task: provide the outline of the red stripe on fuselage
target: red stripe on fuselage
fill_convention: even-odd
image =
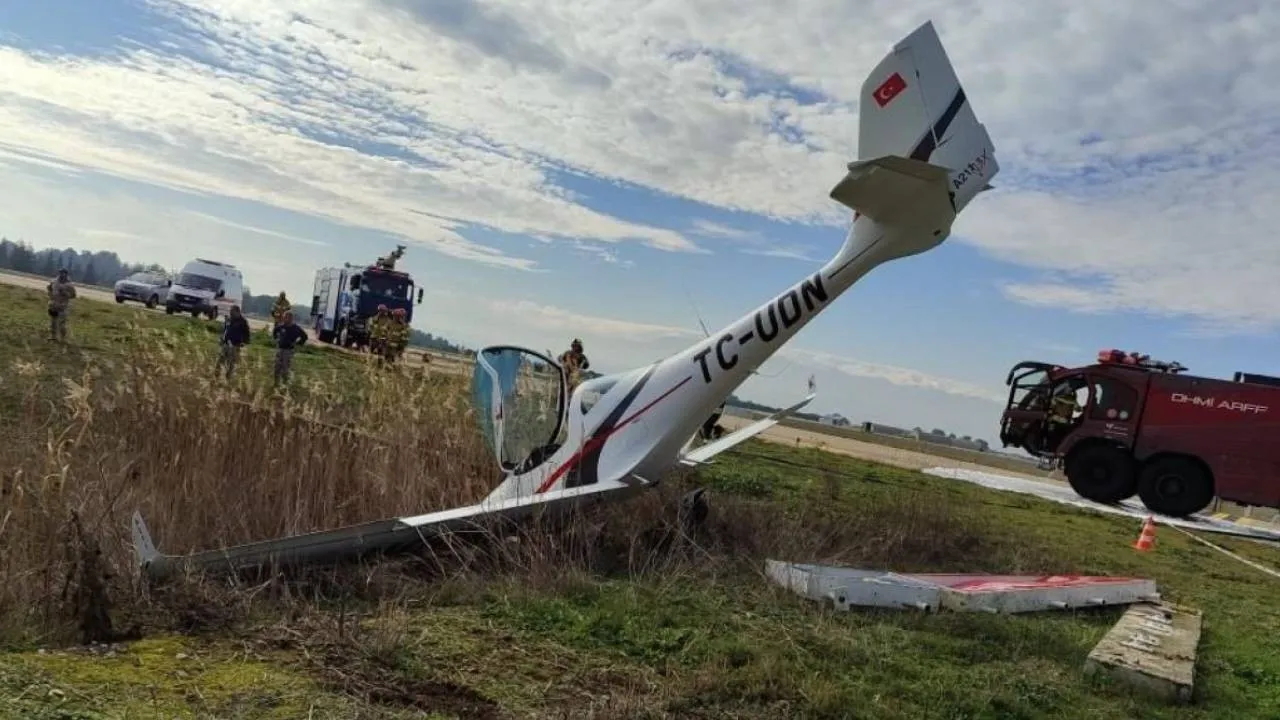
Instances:
[[[693,379],[693,376],[689,376],[675,386],[628,417],[603,434],[588,440],[583,447],[552,473],[534,493],[541,494],[547,491],[567,472],[580,462],[587,453],[599,447],[610,437],[621,430],[655,405],[672,394],[681,387]]]

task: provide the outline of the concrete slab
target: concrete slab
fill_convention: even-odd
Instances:
[[[1031,495],[1070,506],[1112,514],[1143,518],[1153,514],[1136,500],[1129,500],[1113,505],[1099,503],[1077,496],[1068,485],[1034,481],[1007,475],[956,468],[932,467],[920,471],[930,475],[969,482],[993,489]],[[1249,526],[1205,514],[1195,515],[1188,518],[1176,518],[1154,514],[1159,523],[1194,530],[1269,541],[1280,541],[1280,526]]]
[[[1202,627],[1202,616],[1199,610],[1184,608],[1165,603],[1141,603],[1130,608],[1089,654],[1084,667],[1086,674],[1102,674],[1172,704],[1187,704],[1192,701],[1196,658]]]

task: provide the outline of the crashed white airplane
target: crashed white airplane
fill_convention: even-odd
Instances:
[[[159,554],[139,513],[133,517],[134,540],[144,572],[155,578],[181,567],[233,569],[271,563],[317,562],[358,553],[404,548],[441,533],[462,530],[486,520],[518,518],[551,509],[565,509],[601,498],[620,499],[652,486],[676,467],[697,465],[759,433],[811,401],[813,394],[786,410],[697,448],[690,447],[699,427],[747,377],[861,277],[884,262],[929,251],[947,239],[957,215],[996,175],[998,167],[989,135],[974,114],[932,24],[927,22],[898,43],[863,82],[860,101],[859,156],[829,196],[855,211],[852,226],[839,252],[821,269],[727,327],[679,353],[648,366],[587,381],[569,392],[564,370],[549,356],[520,347],[494,346],[478,352],[473,381],[473,402],[504,477],[496,489],[479,504],[411,517],[401,517],[183,556]]]

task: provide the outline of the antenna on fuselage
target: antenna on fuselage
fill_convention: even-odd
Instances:
[[[682,287],[693,310],[700,326],[705,337],[710,338],[710,333],[701,315],[693,298],[686,285],[682,281]],[[775,378],[781,375],[787,369],[785,368],[774,374],[769,374],[763,373],[758,370],[753,370],[750,374],[771,378]],[[789,360],[787,366],[789,368],[790,362]]]

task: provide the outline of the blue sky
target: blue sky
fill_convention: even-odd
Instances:
[[[1116,18],[1105,3],[932,0],[905,9],[887,0],[852,7],[826,0],[794,4],[618,0],[255,2],[245,0],[0,0],[0,210],[0,233],[38,245],[113,249],[127,259],[179,265],[189,257],[214,255],[243,266],[251,289],[307,298],[316,267],[371,259],[403,241],[410,248],[404,262],[429,292],[414,325],[471,345],[511,341],[554,350],[579,335],[599,368],[619,371],[677,350],[698,338],[698,312],[714,330],[824,263],[842,242],[849,214],[826,196],[857,151],[858,90],[863,78],[894,42],[932,18],[1002,162],[997,187],[967,208],[943,247],[874,270],[741,389],[746,397],[781,405],[799,396],[810,373],[821,387],[814,409],[903,426],[922,425],[993,439],[1007,367],[1023,358],[1086,363],[1103,346],[1140,350],[1219,376],[1238,370],[1277,373],[1280,247],[1270,236],[1280,219],[1274,188],[1280,187],[1280,94],[1267,69],[1280,66],[1280,11],[1260,2],[1184,3],[1155,17]]]

